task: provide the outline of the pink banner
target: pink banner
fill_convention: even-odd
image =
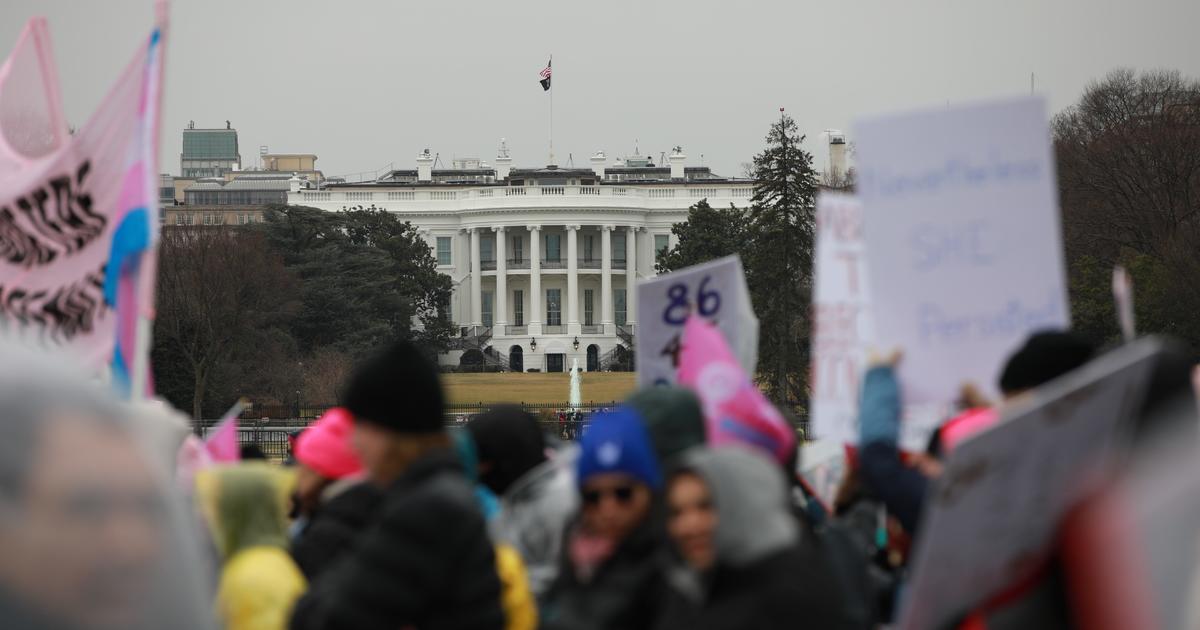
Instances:
[[[57,74],[44,18],[33,18],[23,31],[12,54],[0,69],[0,318],[39,344],[71,348],[93,369],[112,362],[115,383],[128,387],[128,372],[136,359],[134,324],[138,316],[152,317],[152,282],[139,282],[138,270],[154,267],[143,263],[146,254],[153,255],[158,230],[157,143],[162,64],[162,21],[165,11],[160,11],[159,25],[137,52],[92,117],[72,136],[64,124]]]

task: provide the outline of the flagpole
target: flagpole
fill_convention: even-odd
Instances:
[[[550,91],[549,116],[549,164],[554,165],[553,138],[553,82],[551,77]],[[552,55],[550,55],[550,60],[549,67],[552,67]]]

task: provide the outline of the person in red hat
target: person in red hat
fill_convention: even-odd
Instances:
[[[365,481],[362,465],[350,442],[354,427],[352,414],[344,408],[332,408],[297,438],[295,448],[297,467],[297,487],[294,499],[300,527],[292,545],[292,556],[309,581],[314,579],[351,547],[358,534],[367,527],[379,502],[381,494],[377,487]]]

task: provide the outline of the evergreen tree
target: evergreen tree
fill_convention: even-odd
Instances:
[[[656,268],[659,273],[666,273],[740,252],[745,243],[748,226],[746,212],[731,205],[728,209],[713,209],[704,198],[689,208],[688,220],[672,225],[672,233],[677,237],[677,246],[657,257]]]
[[[809,311],[811,296],[815,217],[814,209],[818,183],[811,155],[799,147],[803,140],[793,119],[782,114],[766,136],[767,147],[754,158],[755,190],[749,212],[749,245],[742,252],[755,311],[760,321],[758,376],[771,399],[782,407],[791,408],[805,404],[807,389]]]

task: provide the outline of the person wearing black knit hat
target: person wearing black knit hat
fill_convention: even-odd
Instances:
[[[435,367],[412,343],[400,342],[358,365],[347,382],[342,403],[355,417],[354,445],[371,480],[385,490],[373,524],[364,532],[356,548],[345,559],[322,575],[295,608],[291,628],[439,627],[498,629],[505,626],[493,551],[474,494],[443,425],[443,396]]]
[[[1009,398],[1042,385],[1081,366],[1091,360],[1096,350],[1092,344],[1078,335],[1067,331],[1053,330],[1044,330],[1032,334],[1021,347],[1008,358],[998,383],[999,388],[1005,397]]]

